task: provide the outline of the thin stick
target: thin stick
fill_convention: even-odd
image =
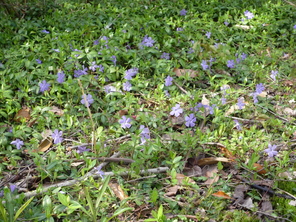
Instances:
[[[88,113],[90,117],[92,128],[92,132],[93,130],[92,135],[93,133],[92,138],[92,149],[96,154],[97,152],[94,147],[95,141],[96,141],[95,136],[95,124],[94,124],[91,112],[89,106],[90,105],[87,100],[86,95],[85,93],[82,85],[80,79],[77,79],[82,92],[85,103],[85,105],[88,111]]]
[[[60,187],[71,186],[76,184],[80,182],[89,178],[90,177],[94,177],[92,178],[96,179],[100,178],[100,175],[95,172],[89,172],[89,173],[82,177],[78,179],[71,180],[62,182],[44,187],[40,189],[33,191],[25,193],[24,194],[26,198],[30,198],[30,197],[39,195],[44,193],[48,191],[52,188],[56,188]],[[141,170],[139,174],[143,174],[152,173],[156,174],[159,173],[164,173],[168,171],[170,169],[167,167],[157,167],[159,168],[154,168],[145,170]],[[130,174],[134,174],[136,172],[122,172],[116,175],[125,176]],[[105,171],[104,176],[112,176],[116,174],[113,172],[106,172]]]

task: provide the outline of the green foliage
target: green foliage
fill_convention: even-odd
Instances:
[[[0,211],[3,221],[13,221],[18,219],[44,221],[114,221],[143,215],[140,206],[147,205],[149,221],[189,220],[185,215],[195,215],[200,220],[254,221],[244,210],[228,210],[231,201],[215,198],[212,194],[220,189],[231,194],[233,187],[228,185],[233,175],[206,188],[203,183],[208,179],[205,175],[190,178],[197,183],[190,182],[188,177],[181,186],[176,174],[182,173],[188,158],[201,156],[223,156],[219,142],[236,158],[235,170],[255,171],[254,164],[260,162],[267,170],[266,178],[276,180],[280,173],[290,171],[296,164],[291,163],[293,140],[295,136],[295,116],[285,113],[284,108],[295,110],[294,100],[295,90],[295,25],[296,18],[295,7],[282,1],[229,1],[174,1],[162,0],[90,1],[86,0],[24,1],[15,0],[10,2],[1,17],[0,32],[0,154],[0,169],[3,188],[7,174],[16,174],[28,165],[32,166],[39,188],[45,183],[81,178],[98,165],[98,157],[108,157],[118,150],[125,157],[135,161],[131,164],[111,163],[102,171],[112,171],[129,198],[119,201],[108,185],[110,177],[98,181],[90,178],[69,188],[58,188],[46,192],[30,209],[32,200],[16,199],[4,188],[5,201],[0,203]],[[287,202],[279,198],[273,200],[275,211],[278,215],[296,218]],[[138,174],[142,170],[166,165],[170,169],[166,176],[144,177]],[[41,142],[46,138],[53,142],[53,130],[63,131],[63,141],[40,151]],[[126,71],[138,67],[138,73],[127,81],[133,86],[129,92],[122,86],[127,82]],[[278,145],[277,155],[270,163],[265,150],[271,144]],[[15,117],[24,106],[30,109],[29,120],[16,121]],[[87,108],[81,102],[83,94],[92,95],[93,103]],[[123,115],[130,119],[131,128],[123,128],[119,121]],[[258,83],[264,83],[266,96],[254,93]],[[220,162],[216,165],[220,173],[229,171],[230,165]],[[173,197],[168,197],[166,192],[169,186],[177,186],[178,190]],[[184,112],[178,117],[170,114],[178,103]],[[257,191],[247,192],[258,205],[261,197]],[[184,124],[191,113],[196,119],[193,127]],[[154,42],[152,47],[142,45],[143,40],[150,37]],[[243,96],[245,104],[243,109],[237,109],[237,102]],[[51,86],[42,93],[40,85],[44,80]],[[247,9],[254,14],[254,18],[248,20],[244,14]],[[63,82],[56,81],[60,72],[66,74]],[[18,139],[24,142],[19,150],[13,142]],[[226,66],[231,59],[236,63],[234,69]],[[172,85],[165,84],[167,76],[173,77]],[[275,79],[270,76],[272,70],[279,71]],[[206,70],[201,66],[204,61],[210,66]],[[149,129],[149,135],[143,135],[143,128]],[[163,53],[169,53],[170,59],[162,58]],[[187,15],[180,15],[181,9],[186,9]],[[178,69],[187,71],[176,76]],[[241,127],[236,126],[233,120],[238,120]],[[287,191],[290,186],[281,187],[280,182],[278,186]],[[119,176],[127,171],[129,176]],[[116,56],[116,64],[112,60],[112,56]],[[261,175],[253,174],[253,180]],[[89,151],[80,151],[82,146]],[[167,215],[175,215],[173,220]],[[259,102],[254,103],[256,95]],[[181,27],[184,31],[175,31]],[[210,31],[211,37],[205,36]],[[101,66],[94,68],[94,64]]]

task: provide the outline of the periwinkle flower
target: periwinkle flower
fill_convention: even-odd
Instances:
[[[104,178],[105,173],[102,171],[102,167],[98,166],[100,167],[94,167],[94,168],[97,172],[95,173],[99,174],[99,175],[103,180]]]
[[[63,141],[62,134],[63,136],[63,132],[62,131],[58,131],[58,129],[57,129],[52,133],[52,137],[54,140],[54,144],[57,144],[62,142]]]
[[[185,16],[187,13],[188,12],[184,9],[183,8],[180,12],[181,17],[182,16]]]
[[[85,105],[87,107],[89,107],[94,101],[94,99],[93,99],[91,94],[86,94],[88,95],[83,94],[81,98],[82,98],[81,103]],[[86,96],[86,100],[85,102],[85,98]]]
[[[88,149],[84,146],[80,146],[78,147],[76,152],[79,154],[81,154],[81,153],[90,151],[90,149]]]
[[[203,70],[207,70],[209,67],[209,65],[207,65],[207,61],[206,60],[202,60],[201,67],[202,65]]]
[[[41,32],[47,34],[51,33],[50,32],[46,30],[42,30]]]
[[[254,16],[254,14],[247,10],[244,12],[244,14],[247,18],[248,19],[252,19]]]
[[[112,57],[111,55],[111,60],[114,64],[114,66],[116,66],[117,60],[116,56],[114,54]]]
[[[161,60],[162,59],[170,60],[170,53],[167,53],[163,52],[161,56]]]
[[[42,64],[42,61],[40,59],[36,59],[36,61],[38,64]]]
[[[63,83],[65,80],[65,75],[63,71],[59,72],[57,74],[57,82],[59,83]]]
[[[243,109],[245,105],[243,98],[238,98],[238,100],[237,105],[239,109]]]
[[[183,31],[184,29],[180,27],[177,27],[176,31]]]
[[[132,69],[128,69],[125,73],[124,79],[125,78],[127,80],[131,80],[133,77],[134,76],[138,73],[138,68],[130,68]]]
[[[185,125],[188,127],[194,127],[195,126],[196,118],[192,112],[189,116],[185,116]]]
[[[40,84],[39,82],[40,92],[42,92],[46,91],[50,88],[50,84],[45,81],[47,80],[43,80]]]
[[[171,86],[172,84],[173,78],[171,76],[167,76],[165,80],[165,86]]]
[[[206,38],[210,38],[212,33],[210,32],[206,32],[206,34],[204,34],[208,37]]]
[[[264,150],[268,155],[269,157],[273,157],[277,155],[278,153],[278,151],[274,150],[278,147],[275,145],[268,144],[268,148]]]
[[[119,122],[121,125],[121,127],[125,129],[126,128],[130,128],[131,126],[130,121],[131,123],[131,119],[126,117],[127,116],[122,116],[122,117],[119,121]]]
[[[126,91],[130,91],[132,86],[130,82],[129,81],[125,81],[127,82],[123,83],[123,90]]]
[[[276,77],[278,73],[278,71],[274,70],[272,70],[271,73],[270,77],[275,81],[276,81]]]
[[[145,125],[141,125],[140,128],[141,132],[140,134],[141,140],[141,144],[144,144],[148,138],[149,140],[150,138],[150,132],[149,128],[144,126]]]
[[[230,68],[234,68],[235,67],[235,63],[234,60],[228,60],[227,63],[227,67]]]
[[[146,35],[143,39],[141,43],[141,45],[149,47],[153,47],[153,45],[155,42],[152,38]]]
[[[172,115],[176,117],[180,116],[181,113],[183,113],[183,110],[180,106],[180,104],[176,104],[175,107],[172,107],[172,112],[171,110],[170,115]]]
[[[241,130],[242,130],[241,124],[240,124],[238,120],[234,120],[236,129],[240,131]]]
[[[17,139],[13,141],[9,144],[15,145],[17,149],[21,149],[21,148],[24,144],[24,142],[22,140],[18,139]]]

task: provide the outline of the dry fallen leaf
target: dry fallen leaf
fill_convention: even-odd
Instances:
[[[64,112],[63,110],[58,108],[59,107],[53,106],[52,106],[50,110],[48,111],[50,111],[57,115],[61,116],[65,113]]]
[[[203,182],[205,183],[203,184],[210,185],[218,181],[219,180],[219,176],[217,175],[218,171],[217,165],[208,165],[208,166],[203,168],[202,170],[203,172],[203,176],[207,177],[208,178],[207,181]]]
[[[37,149],[32,152],[44,152],[49,149],[52,144],[52,138],[49,137],[49,138],[44,139],[40,144],[38,148],[39,149]]]
[[[254,163],[253,166],[257,173],[263,175],[267,173],[267,172],[262,165],[258,164],[259,163]]]
[[[197,163],[198,166],[212,165],[217,163],[220,162],[229,162],[229,159],[228,159],[224,157],[206,157],[208,158],[203,158],[198,160]]]
[[[218,192],[212,194],[213,196],[220,197],[226,199],[231,199],[231,197],[222,191],[218,191]]]
[[[195,184],[195,181],[192,179],[188,177],[183,174],[176,173],[178,174],[176,174],[176,178],[178,181],[178,185],[181,185],[186,181],[190,183]]]
[[[109,181],[109,186],[116,196],[118,198],[122,201],[123,200],[127,198],[128,198],[128,197],[122,189],[120,185],[118,183],[111,181],[110,183]]]
[[[189,76],[193,78],[198,76],[198,71],[193,70],[189,69],[181,69],[175,68],[174,67],[173,72],[175,72],[176,76],[180,77],[181,76],[186,76],[184,75],[189,74]]]
[[[175,196],[177,192],[180,188],[180,186],[178,185],[176,185],[168,188],[166,194],[165,192],[165,196],[169,196],[167,197],[171,196]]]
[[[31,117],[30,116],[30,109],[27,107],[23,107],[22,109],[18,111],[19,112],[15,115],[14,120],[17,122],[21,122],[24,118],[25,122],[28,122],[29,121]]]

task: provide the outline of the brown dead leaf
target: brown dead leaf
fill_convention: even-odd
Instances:
[[[40,144],[38,148],[38,149],[32,151],[35,152],[44,152],[49,149],[52,144],[52,138],[48,137],[49,138],[45,138]]]
[[[223,155],[229,159],[229,161],[235,161],[235,156],[231,153],[233,152],[229,151],[226,147],[223,147],[219,146],[220,150],[220,153],[225,154]]]
[[[187,182],[195,184],[195,181],[192,179],[183,174],[176,173],[178,174],[176,174],[176,178],[178,181],[178,185],[181,185],[185,182]]]
[[[175,72],[176,76],[181,77],[179,76],[184,76],[188,74],[189,76],[193,78],[198,76],[198,71],[193,70],[189,69],[181,69],[175,68],[174,67],[173,72]]]
[[[109,184],[109,186],[116,196],[118,198],[122,201],[123,200],[127,198],[128,198],[128,197],[122,189],[120,185],[116,182],[114,181],[110,181]]]
[[[224,157],[206,157],[208,158],[203,158],[198,160],[197,163],[198,166],[212,165],[217,163],[220,162],[229,162],[229,159],[228,159]]]
[[[178,185],[176,185],[168,188],[166,194],[165,192],[165,196],[169,196],[167,197],[171,196],[175,196],[177,192],[180,188],[180,186]]]
[[[226,199],[231,199],[231,197],[222,191],[218,191],[218,192],[212,194],[213,196],[220,197]]]
[[[52,106],[50,110],[48,110],[59,116],[61,116],[65,113],[64,112],[63,110],[58,108],[59,107],[53,106]]]
[[[253,166],[257,173],[263,175],[267,173],[267,172],[262,165],[258,164],[259,163],[254,163]]]
[[[26,123],[27,122],[29,121],[31,117],[30,114],[30,110],[31,112],[30,108],[26,107],[24,107],[20,110],[19,110],[17,114],[15,115],[14,120],[17,122],[22,122],[24,119]]]
[[[183,175],[184,174],[187,176],[191,176],[198,177],[202,175],[202,170],[199,166],[195,165],[195,166],[188,168],[190,167],[184,167],[183,171]]]
[[[217,175],[218,171],[217,165],[207,165],[209,166],[205,167],[202,169],[203,175],[204,176],[208,178],[207,181],[203,182],[205,183],[203,184],[210,185],[218,181],[219,180],[219,176]]]
[[[233,198],[238,199],[235,202],[235,203],[242,204],[244,201],[245,192],[248,191],[250,187],[247,185],[239,185],[237,186],[236,186],[233,194]]]

